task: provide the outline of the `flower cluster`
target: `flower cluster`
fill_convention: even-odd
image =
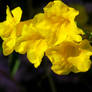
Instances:
[[[44,13],[40,13],[34,16],[34,18],[26,21],[20,21],[21,19],[22,11],[20,7],[18,7],[10,11],[9,7],[7,5],[6,15],[7,13],[6,20],[6,21],[0,23],[0,35],[3,40],[3,44],[2,45],[3,49],[3,53],[4,55],[8,55],[12,53],[14,50],[19,53],[22,54],[27,54],[27,57],[29,61],[33,64],[36,69],[40,64],[45,52],[45,54],[50,60],[52,64],[52,66],[51,68],[56,74],[63,75],[67,74],[71,72],[77,73],[78,72],[85,72],[89,69],[91,64],[90,57],[92,54],[92,48],[87,39],[82,40],[82,36],[80,35],[84,35],[84,31],[83,33],[82,29],[78,28],[75,21],[75,17],[79,14],[79,12],[73,8],[70,7],[65,4],[61,1],[59,0],[55,0],[55,1],[48,3],[44,8]]]

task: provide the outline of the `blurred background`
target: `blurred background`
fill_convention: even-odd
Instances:
[[[41,64],[39,67],[40,68],[35,69],[33,65],[27,60],[26,55],[19,55],[19,54],[14,52],[14,53],[8,56],[4,56],[2,53],[2,48],[1,43],[2,45],[2,41],[0,38],[0,92],[37,92],[35,91],[44,92],[77,92],[79,91],[84,92],[82,91],[88,92],[92,92],[92,70],[91,68],[88,72],[75,74],[73,73],[68,74],[70,75],[64,76],[60,76],[53,73],[50,69],[51,64],[47,57],[44,57],[42,63]],[[38,13],[43,12],[43,7],[49,2],[54,0],[0,0],[0,22],[4,21],[6,17],[6,8],[7,4],[10,8],[10,9],[14,9],[15,7],[20,6],[21,7],[23,11],[22,20],[26,20],[34,17],[34,15]],[[80,13],[78,17],[76,19],[78,26],[82,28],[86,33],[87,34],[86,38],[90,40],[92,40],[91,36],[92,34],[92,1],[90,0],[63,0],[65,3],[74,8],[80,11]],[[91,56],[90,59],[92,59]],[[43,61],[47,61],[45,62],[43,62]]]

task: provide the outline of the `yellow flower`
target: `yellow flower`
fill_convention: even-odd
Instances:
[[[91,45],[90,45],[88,40],[84,40],[79,43],[72,42],[66,41],[62,42],[61,44],[57,46],[47,50],[46,54],[51,61],[52,62],[52,66],[51,68],[56,74],[63,75],[69,74],[71,72],[77,73],[78,72],[84,72],[88,71],[89,67],[90,69],[91,62],[90,57],[92,54],[92,49]]]
[[[80,35],[81,34],[83,35],[84,34],[82,30],[81,29],[77,27],[75,20],[74,22],[75,17],[80,13],[78,11],[66,5],[61,1],[59,0],[54,1],[47,4],[44,8],[44,13],[37,14],[33,19],[33,25],[38,32],[48,40],[49,39],[48,43],[49,45],[54,44],[52,45],[57,45],[64,41],[65,40],[71,41],[70,40],[79,42],[80,40],[81,42],[82,38]]]
[[[21,8],[19,7],[16,8],[11,11],[10,10],[8,6],[7,5],[6,16],[6,20],[5,21],[0,23],[0,35],[2,38],[3,39],[4,39],[10,36],[11,33],[15,30],[15,26],[19,23],[21,18],[22,12]]]
[[[22,13],[22,11],[20,7],[15,8],[14,10],[10,11],[9,7],[7,5],[6,16],[7,14],[6,19],[6,21],[0,23],[0,35],[3,40],[4,40],[2,45],[3,49],[3,53],[4,55],[8,55],[13,52],[16,41],[16,27],[15,27],[20,21]]]
[[[47,48],[47,44],[45,39],[39,34],[39,31],[38,33],[36,29],[35,31],[35,27],[31,27],[34,25],[30,23],[29,27],[28,25],[25,25],[23,28],[23,30],[20,37],[18,37],[15,48],[15,51],[21,54],[23,54],[27,53],[27,57],[30,62],[34,64],[35,68],[37,68],[40,64],[44,55],[44,51],[45,52]]]
[[[55,32],[55,34],[57,41],[55,44],[58,44],[65,40],[69,40],[67,41],[73,40],[78,42],[82,40],[81,36],[78,34],[84,34],[82,30],[79,28],[77,26],[74,20],[75,18],[79,13],[78,11],[73,8],[70,7],[65,4],[61,1],[60,0],[56,0],[56,1],[51,2],[45,7],[44,8],[44,13],[45,19],[49,21],[52,25],[51,28],[54,28]],[[56,28],[54,27],[56,24]]]
[[[0,35],[3,40],[4,40],[2,45],[3,49],[3,53],[4,55],[8,55],[12,53],[14,49],[16,42],[17,37],[21,35],[22,28],[26,22],[26,25],[30,20],[29,21],[21,22],[20,22],[22,14],[22,11],[20,7],[18,7],[14,9],[11,11],[10,10],[8,6],[7,5],[6,16],[7,14],[6,19],[5,21],[0,23]]]

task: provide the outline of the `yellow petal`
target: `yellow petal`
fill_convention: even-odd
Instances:
[[[15,31],[13,31],[10,37],[5,39],[3,42],[2,46],[3,50],[3,54],[6,55],[7,55],[11,54],[14,50],[14,49],[16,42],[16,35]]]
[[[90,57],[92,54],[92,52],[84,51],[82,51],[79,56],[75,57],[72,57],[68,59],[73,65],[73,66],[77,68],[78,72],[84,72],[88,71],[91,65],[91,62]],[[74,72],[76,72],[76,70],[71,70]]]
[[[16,24],[20,22],[22,14],[22,9],[19,7],[16,8],[11,11],[15,20]]]
[[[92,54],[92,47],[89,42],[89,41],[85,39],[84,41],[83,39],[79,45],[79,47],[81,51],[79,55],[75,57],[70,57],[69,60],[79,71],[80,72],[84,72],[88,71],[89,67],[90,69],[91,62],[90,57]],[[76,72],[75,70],[74,72]]]
[[[76,10],[68,6],[61,1],[59,0],[55,0],[55,1],[48,3],[49,4],[44,7],[44,11],[47,17],[52,19],[53,18],[62,16],[63,17],[70,20],[70,21],[73,20],[74,20],[75,16],[79,14],[80,13]]]
[[[35,31],[36,29],[38,33],[39,32],[43,37],[48,38],[48,37],[52,32],[51,28],[51,24],[47,21],[46,20],[44,16],[44,14],[40,13],[41,14],[37,14],[33,19],[33,26],[35,29]],[[52,27],[52,29],[53,29],[53,28]]]
[[[66,75],[70,73],[71,72],[71,68],[73,66],[66,61],[68,60],[65,60],[62,54],[59,53],[61,52],[57,51],[61,49],[59,49],[56,47],[57,48],[47,50],[46,53],[47,57],[49,58],[52,63],[52,64],[51,68],[53,72],[59,75]]]
[[[37,41],[33,41],[28,45],[30,46],[27,52],[27,57],[30,62],[34,64],[35,68],[37,68],[40,64],[44,55],[45,50],[46,52],[47,47],[46,42],[43,40],[35,40]]]
[[[9,8],[9,6],[7,6],[6,13],[6,19],[7,23],[11,23],[12,25],[13,17]]]
[[[15,51],[21,54],[25,54],[26,53],[30,43],[30,41],[23,41],[25,42],[18,43],[16,44]]]

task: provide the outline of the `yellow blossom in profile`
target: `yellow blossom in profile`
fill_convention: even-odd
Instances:
[[[3,40],[3,44],[2,45],[3,49],[3,53],[4,55],[8,55],[12,53],[14,49],[16,42],[17,36],[20,36],[21,34],[22,28],[25,23],[28,23],[26,22],[20,22],[22,14],[22,11],[20,7],[18,7],[14,9],[11,11],[10,10],[8,6],[7,5],[6,14],[6,20],[5,21],[0,23],[0,35]]]
[[[33,24],[36,30],[37,28],[38,32],[42,33],[40,34],[42,35],[47,39],[49,38],[50,41],[48,42],[51,46],[51,44],[56,45],[58,45],[59,44],[65,40],[72,41],[76,41],[78,42],[82,40],[82,36],[81,38],[80,34],[82,35],[84,34],[82,30],[81,29],[77,27],[75,20],[75,18],[79,13],[78,11],[73,8],[70,7],[65,4],[61,1],[60,0],[56,0],[56,1],[51,2],[46,5],[43,9],[44,9],[44,13],[37,14],[33,19]]]
[[[45,52],[47,48],[47,44],[45,38],[44,40],[44,36],[43,38],[39,33],[39,31],[38,33],[36,29],[35,31],[35,26],[34,28],[32,23],[29,24],[31,25],[26,25],[24,26],[20,37],[19,36],[16,42],[15,51],[21,54],[26,54],[27,52],[27,57],[29,61],[33,64],[34,64],[35,68],[37,68],[40,64],[44,55],[44,51]]]
[[[52,63],[52,67],[51,68],[56,74],[61,75],[65,75],[70,73],[71,72],[77,73],[80,72],[84,72],[88,71],[89,67],[90,69],[91,63],[90,57],[92,54],[92,49],[91,45],[90,45],[88,40],[84,40],[79,43],[65,41],[59,45],[57,45],[57,46],[47,50],[46,54],[49,59],[50,59]]]
[[[10,11],[9,7],[7,5],[6,16],[6,21],[0,23],[0,35],[3,40],[4,40],[2,45],[3,49],[3,53],[4,55],[8,55],[13,52],[16,41],[16,30],[15,26],[20,22],[22,11],[20,7],[15,8],[14,10]]]
[[[19,23],[21,19],[22,11],[20,7],[18,7],[14,9],[11,11],[10,10],[8,6],[7,5],[6,14],[6,20],[5,21],[0,23],[0,35],[2,38],[3,39],[4,39],[10,36],[11,33],[15,30],[15,26]]]

